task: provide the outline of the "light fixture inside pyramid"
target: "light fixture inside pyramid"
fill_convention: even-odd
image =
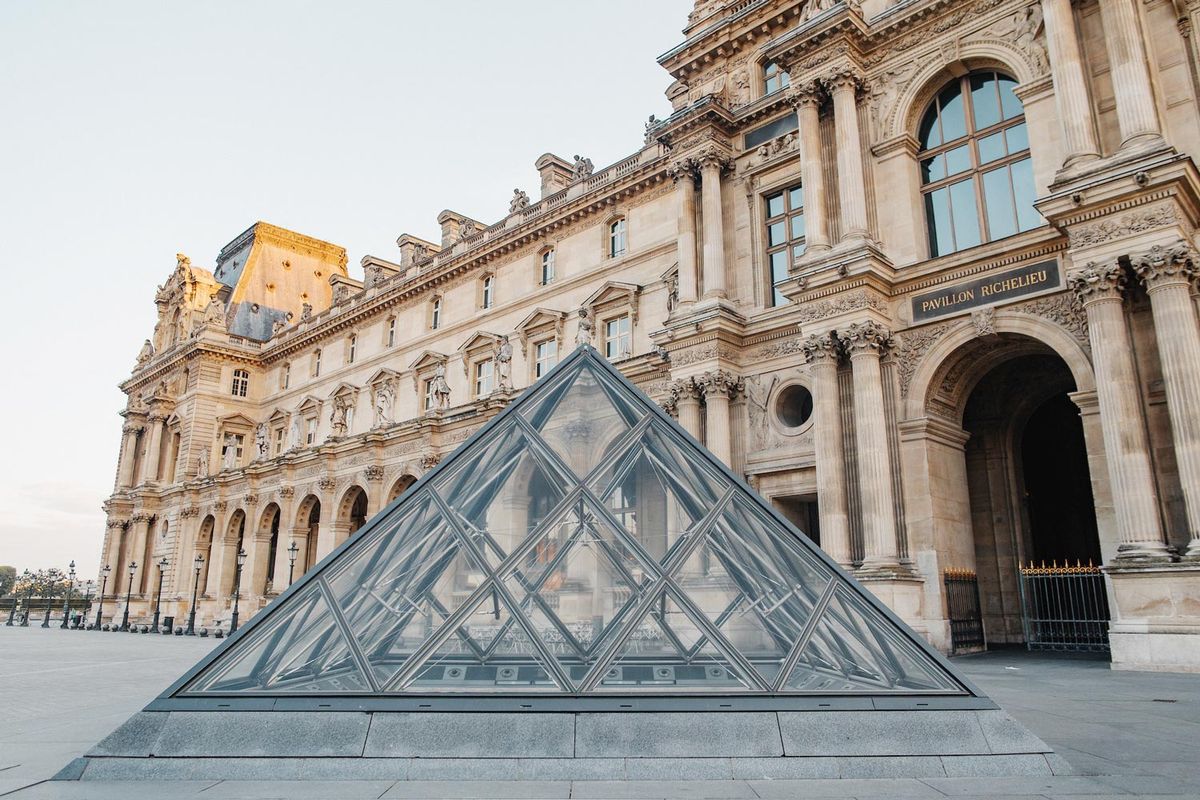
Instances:
[[[596,694],[971,694],[946,663],[690,438],[592,349],[584,346],[278,599],[174,688],[174,696],[246,695]]]

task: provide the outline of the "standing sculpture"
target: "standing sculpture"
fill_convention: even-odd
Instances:
[[[497,389],[502,392],[509,392],[513,389],[512,380],[512,363],[513,349],[507,335],[500,337],[498,345],[494,353],[497,375]]]

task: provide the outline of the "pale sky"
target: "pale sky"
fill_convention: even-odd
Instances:
[[[693,0],[463,0],[459,2],[247,0],[165,2],[0,0],[0,267],[8,286],[0,320],[2,453],[0,460],[0,563],[31,569],[77,562],[81,578],[95,577],[104,527],[101,503],[113,487],[124,397],[118,388],[155,323],[154,291],[173,271],[177,251],[210,269],[220,248],[260,218],[343,246],[356,277],[363,254],[396,258],[395,238],[404,231],[437,241],[436,214],[448,207],[489,223],[505,215],[514,186],[539,195],[534,161],[544,152],[588,156],[599,169],[639,149],[647,116],[671,111],[663,93],[672,80],[654,58],[677,43]]]

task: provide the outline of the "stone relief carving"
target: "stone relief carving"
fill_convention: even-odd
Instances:
[[[918,365],[930,347],[953,326],[953,323],[943,323],[905,332],[894,337],[894,345],[893,350],[902,397],[907,395]]]
[[[754,164],[761,164],[779,155],[796,151],[799,140],[798,132],[792,131],[775,138],[761,145],[755,152]]]
[[[269,458],[268,430],[268,426],[266,422],[257,424],[255,431],[255,437],[256,459],[260,461]]]
[[[1014,310],[1035,315],[1051,321],[1068,331],[1085,349],[1090,350],[1090,345],[1086,313],[1076,297],[1068,293],[1039,298],[1016,306]]]
[[[328,476],[324,476],[317,481],[317,487],[324,491],[330,491],[334,489],[336,485],[336,483],[334,479]]]
[[[380,481],[384,476],[384,469],[382,466],[375,464],[371,464],[366,467],[363,472],[364,478],[368,481]]]
[[[576,346],[593,344],[593,332],[594,326],[591,320],[587,309],[582,308],[578,310],[578,324],[576,336]]]
[[[715,344],[693,348],[672,356],[672,364],[676,366],[684,366],[701,361],[716,358],[731,360],[736,360],[738,353],[728,348],[720,347]]]
[[[394,409],[396,393],[396,380],[390,376],[375,384],[372,388],[373,398],[373,407],[375,415],[373,427],[378,428],[386,427],[394,424]]]
[[[136,358],[137,365],[141,366],[153,358],[155,351],[153,344],[149,339],[146,339]]]
[[[1116,219],[1108,218],[1089,224],[1076,226],[1068,230],[1068,236],[1072,247],[1083,247],[1102,243],[1150,230],[1169,226],[1176,222],[1177,218],[1174,207],[1169,204],[1125,214]]]
[[[494,350],[494,358],[496,366],[497,380],[497,389],[501,392],[511,392],[513,388],[512,379],[512,365],[513,349],[507,335],[501,335]]]
[[[301,318],[300,316],[301,321],[307,321],[311,319],[313,315],[313,306],[308,303],[303,303],[302,305]]]
[[[224,438],[222,466],[223,469],[235,469],[237,466],[237,437],[233,434],[226,434]]]
[[[333,398],[330,420],[331,426],[331,438],[342,437],[348,433],[348,414],[354,403],[354,399],[347,394]]]
[[[591,176],[594,169],[593,163],[590,159],[575,155],[572,173],[572,180],[577,180]]]
[[[764,381],[761,375],[752,375],[745,378],[745,390],[750,429],[756,450],[768,448],[770,439],[769,412],[769,401],[771,394],[778,382],[777,376],[771,375],[769,383]]]
[[[885,301],[873,293],[863,290],[848,293],[817,301],[801,303],[798,315],[799,321],[803,323],[811,322],[846,312],[870,308],[886,314],[887,308]]]
[[[197,466],[197,477],[206,477],[210,474],[209,463],[209,451],[206,449],[202,449],[198,455]]]
[[[515,213],[523,210],[529,207],[531,201],[527,193],[519,188],[514,188],[514,193],[509,208],[509,213]]]
[[[877,141],[888,137],[893,125],[893,116],[896,112],[898,99],[911,82],[920,66],[920,61],[914,59],[890,67],[872,77],[868,93],[868,105],[872,127],[873,139]]]
[[[972,311],[970,318],[977,337],[982,337],[995,335],[995,316],[996,310],[993,306]]]
[[[450,408],[450,395],[451,391],[446,378],[445,364],[440,362],[436,365],[431,385],[431,390],[434,400],[432,411],[444,411]]]

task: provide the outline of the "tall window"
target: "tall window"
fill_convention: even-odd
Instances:
[[[280,390],[287,390],[290,385],[290,370],[291,372],[290,362],[282,364],[280,379]]]
[[[435,400],[433,389],[434,382],[432,378],[423,380],[422,386],[423,410],[428,411],[434,408]]]
[[[274,454],[278,455],[284,451],[286,430],[284,427],[277,427],[274,431]]]
[[[393,347],[395,343],[396,327],[396,317],[388,317],[387,325],[386,342],[387,347]]]
[[[442,301],[442,297],[436,297],[432,300],[430,312],[430,328],[435,330],[439,328],[441,323]]]
[[[621,359],[631,355],[631,321],[627,314],[605,321],[605,355],[610,359]]]
[[[475,367],[475,397],[483,397],[488,395],[492,392],[494,376],[494,362],[491,358],[477,363]]]
[[[306,444],[311,445],[315,443],[317,431],[318,421],[316,417],[309,417],[306,421]]]
[[[1043,221],[1033,206],[1036,195],[1022,105],[1013,92],[1015,80],[994,72],[974,72],[955,80],[940,93],[923,117],[919,131],[920,167],[931,257],[951,253],[1037,227]]]
[[[318,349],[314,351],[312,362],[312,373],[313,377],[318,377],[321,373],[321,367],[322,351]]]
[[[765,65],[763,75],[763,95],[769,95],[780,90],[786,88],[790,85],[790,78],[788,73],[780,68],[775,62],[770,62]]]
[[[236,369],[233,373],[231,392],[232,395],[238,397],[246,397],[248,392],[249,376],[248,370]]]
[[[242,463],[244,444],[244,435],[239,434],[232,436],[232,443],[228,437],[222,440],[221,456],[222,454],[222,464],[228,456],[231,448],[233,449],[233,463],[238,466]]]
[[[351,364],[355,362],[357,345],[357,335],[351,334],[348,339],[347,362]]]
[[[481,286],[481,308],[488,309],[493,306],[494,298],[494,289],[495,279],[493,275],[488,275],[483,278]]]
[[[769,266],[771,286],[771,305],[785,304],[786,300],[779,287],[788,279],[790,266],[805,253],[805,220],[803,212],[804,192],[802,186],[796,186],[770,194],[765,197],[767,260]]]
[[[625,218],[620,218],[609,224],[609,256],[614,258],[624,255],[627,249],[627,230]]]
[[[536,344],[535,349],[535,379],[541,377],[553,367],[557,363],[558,357],[558,348],[556,339],[550,339]]]
[[[553,282],[555,278],[555,249],[548,249],[542,253],[540,267],[540,285],[547,285]]]

